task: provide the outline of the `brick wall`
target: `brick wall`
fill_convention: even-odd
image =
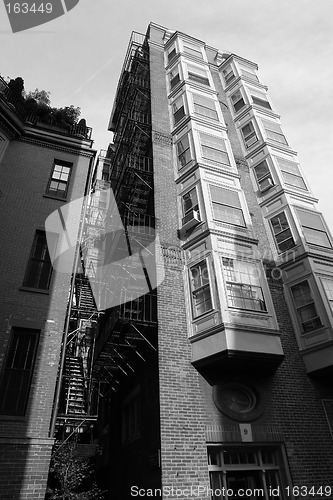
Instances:
[[[55,386],[58,372],[66,309],[70,284],[70,274],[63,274],[53,271],[49,293],[39,293],[19,289],[22,285],[36,229],[44,229],[45,219],[55,210],[59,209],[63,204],[84,194],[91,153],[80,155],[79,150],[28,142],[19,139],[11,141],[1,161],[0,181],[2,193],[1,202],[1,232],[4,236],[1,247],[0,289],[2,306],[0,313],[0,370],[3,364],[10,337],[12,326],[37,327],[41,330],[26,414],[18,417],[0,416],[0,436],[3,452],[0,461],[0,470],[3,475],[2,480],[1,498],[44,498],[51,448],[53,440],[48,440],[54,397]],[[44,196],[55,159],[72,162],[73,168],[68,196],[66,201],[58,201]],[[18,442],[13,444],[14,437]]]

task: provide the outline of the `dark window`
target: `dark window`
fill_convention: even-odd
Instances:
[[[191,280],[192,302],[193,306],[194,318],[212,309],[212,302],[210,289],[209,278],[208,270],[206,261],[203,261],[198,264],[194,266],[190,269]]]
[[[213,100],[197,94],[193,94],[194,108],[195,112],[200,115],[207,117],[208,117],[214,120],[218,120],[218,115],[216,110],[215,103]]]
[[[131,393],[127,400],[123,405],[122,414],[122,442],[125,443],[129,442],[140,437],[141,417],[140,392],[140,389],[139,387]]]
[[[328,235],[322,219],[320,214],[301,211],[302,210],[297,210],[297,214],[302,226],[305,239],[308,243],[324,247],[332,248]]]
[[[170,72],[169,76],[170,78],[170,86],[172,90],[177,84],[180,80],[179,67],[177,66],[171,71]]]
[[[191,190],[182,197],[183,207],[183,213],[184,217],[194,210],[198,212],[199,214],[199,208],[197,192],[196,188],[194,188]]]
[[[230,165],[230,162],[226,147],[225,141],[220,137],[214,136],[201,132],[200,133],[200,138],[202,149],[202,154],[203,158],[207,159],[216,163],[227,165]]]
[[[266,99],[257,97],[258,96],[251,95],[251,96],[253,103],[257,105],[268,109],[272,109],[269,102]]]
[[[174,124],[176,125],[185,115],[185,110],[182,96],[173,103],[173,108]]]
[[[180,168],[185,166],[192,158],[190,146],[189,134],[185,134],[178,142],[177,145],[177,151],[179,164]]]
[[[215,186],[210,186],[210,190],[211,194],[213,210],[213,216],[215,220],[232,224],[240,226],[245,226],[245,222],[238,193],[227,189]]]
[[[24,415],[26,408],[31,382],[36,353],[39,331],[35,330],[19,328],[14,328],[12,332],[9,348],[7,354],[1,379],[0,388],[1,397],[0,400],[0,413],[7,415]]]
[[[258,141],[258,138],[252,122],[250,122],[241,129],[245,144],[246,148],[249,148]]]
[[[242,95],[240,91],[238,89],[238,91],[234,93],[231,97],[231,101],[232,101],[235,112],[237,112],[241,110],[245,105],[245,103]]]
[[[175,57],[177,53],[176,54],[176,50],[174,47],[168,54],[168,62],[172,62],[170,61]]]
[[[281,213],[272,218],[271,221],[272,226],[275,239],[279,250],[283,252],[295,246],[295,242],[292,235],[285,213],[281,211]]]
[[[223,267],[226,283],[228,302],[229,306],[231,307],[254,310],[262,312],[266,312],[266,307],[260,282],[258,269],[256,265],[248,262],[234,260],[229,258],[223,258]]]
[[[266,160],[264,160],[254,167],[254,171],[259,187],[260,191],[264,192],[271,188],[274,184],[269,167]]]
[[[35,236],[24,281],[22,286],[39,289],[47,290],[49,287],[52,271],[52,267],[49,254],[47,243],[46,235],[44,231],[37,230]]]
[[[46,194],[54,196],[58,198],[64,199],[67,195],[72,164],[65,162],[61,162],[56,159],[54,166],[49,182],[47,189]]]
[[[222,71],[225,81],[227,85],[235,78],[235,75],[231,66],[228,66],[227,68]]]
[[[301,328],[304,333],[314,330],[318,328],[322,325],[321,321],[317,313],[314,301],[312,297],[310,286],[307,280],[300,283],[291,287],[291,290],[293,297],[297,313]]]

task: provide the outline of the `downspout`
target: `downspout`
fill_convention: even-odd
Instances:
[[[89,174],[85,188],[84,201],[81,213],[81,219],[74,262],[73,265],[73,270],[71,280],[71,285],[69,299],[69,305],[66,319],[61,347],[61,354],[59,371],[56,385],[52,417],[50,425],[49,437],[53,438],[55,430],[57,414],[58,412],[60,395],[65,363],[67,341],[70,319],[71,306],[74,293],[76,273],[78,268],[80,253],[80,246],[82,239],[86,211],[88,200],[87,194],[92,182],[93,168],[96,152],[90,159]]]

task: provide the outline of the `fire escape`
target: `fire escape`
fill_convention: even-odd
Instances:
[[[146,362],[146,350],[157,351],[157,328],[156,292],[142,256],[149,245],[154,244],[156,224],[154,210],[153,171],[151,133],[149,51],[144,35],[133,33],[118,87],[110,128],[114,133],[114,143],[104,157],[100,158],[103,168],[93,186],[94,192],[86,212],[79,269],[75,277],[71,303],[69,305],[69,324],[64,371],[55,436],[64,441],[74,436],[81,443],[94,443],[100,398],[111,390],[116,392],[122,378],[134,374],[137,364]],[[113,271],[107,275],[107,262],[119,263],[121,278]],[[120,227],[114,229],[115,209],[119,215]],[[110,204],[110,186],[117,205]]]
[[[93,365],[94,376],[100,380],[108,380],[112,391],[116,391],[122,377],[130,376],[135,371],[136,363],[144,363],[146,349],[156,351],[156,328],[157,324],[156,301],[156,292],[150,282],[149,269],[146,269],[142,259],[137,256],[154,242],[156,225],[154,213],[153,170],[151,132],[149,50],[144,35],[133,33],[124,64],[117,91],[116,101],[111,118],[110,129],[114,131],[115,152],[110,173],[110,180],[117,204],[124,230],[122,235],[115,235],[109,247],[109,254],[116,260],[126,254],[137,259],[131,260],[127,269],[128,278],[119,288],[118,305],[109,309],[99,323],[96,335]],[[127,265],[123,258],[125,270]]]

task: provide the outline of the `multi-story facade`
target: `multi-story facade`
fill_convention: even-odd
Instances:
[[[48,250],[45,221],[53,212],[58,212],[59,222],[54,229],[59,229],[61,216],[66,231],[66,209],[62,213],[61,208],[70,201],[84,196],[92,176],[95,152],[92,148],[91,130],[82,123],[66,129],[41,123],[36,116],[28,113],[22,100],[1,78],[0,83],[0,121],[1,257],[0,281],[1,285],[0,336],[0,495],[2,499],[44,499],[52,447],[54,442],[52,420],[58,371],[60,364],[68,297],[71,286],[72,269],[77,251],[69,252],[66,272],[60,272],[52,268],[50,255]],[[52,229],[50,225],[48,237],[52,236]]]
[[[222,52],[193,37],[151,23],[145,36],[133,33],[125,59],[110,120],[110,129],[115,133],[109,177],[106,170],[102,177],[112,185],[127,238],[115,237],[100,247],[116,260],[126,246],[139,256],[148,283],[152,269],[144,263],[144,248],[155,242],[163,259],[164,280],[143,296],[143,281],[122,283],[123,302],[107,310],[97,330],[93,360],[95,376],[105,382],[100,409],[101,473],[112,497],[151,496],[154,488],[164,488],[164,497],[185,498],[292,497],[301,492],[309,498],[332,497],[333,465],[332,428],[333,308],[333,255],[332,238],[284,130],[278,112],[254,63],[231,53]],[[156,264],[157,275],[162,272],[161,257]]]

